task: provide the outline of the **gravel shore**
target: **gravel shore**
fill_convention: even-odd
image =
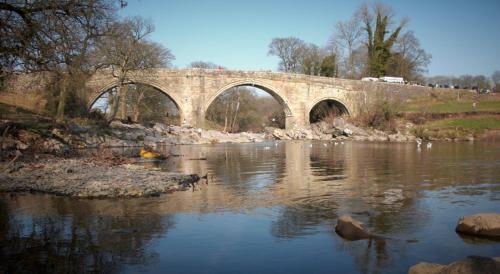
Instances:
[[[171,173],[147,168],[132,164],[123,164],[117,165],[93,162],[87,159],[52,159],[37,163],[26,163],[18,162],[0,174],[0,191],[7,192],[39,192],[83,198],[122,198],[156,196],[165,193],[187,189],[201,179],[196,173],[187,175],[176,173]]]

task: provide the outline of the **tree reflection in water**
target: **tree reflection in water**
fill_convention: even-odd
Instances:
[[[316,227],[322,224],[331,224],[337,217],[335,208],[337,207],[334,202],[324,201],[322,202],[312,202],[291,206],[284,207],[275,221],[273,221],[271,228],[271,233],[274,237],[281,238],[293,238],[317,233]]]
[[[2,222],[0,226],[0,273],[107,273],[118,272],[122,264],[143,265],[154,263],[159,255],[145,250],[152,237],[163,235],[175,224],[173,218],[169,215],[156,215],[152,209],[145,215],[132,204],[121,201],[82,201],[59,197],[47,197],[41,194],[39,199],[31,199],[29,207],[16,199],[23,200],[23,195],[17,193],[9,204],[4,199],[0,205],[0,215]],[[112,208],[112,212],[107,212],[102,208]],[[17,208],[21,204],[26,208]]]

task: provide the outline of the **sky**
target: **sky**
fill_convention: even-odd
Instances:
[[[187,66],[193,61],[203,61],[212,62],[230,69],[245,70],[277,70],[279,60],[275,56],[267,56],[268,46],[273,38],[294,36],[310,43],[325,46],[334,31],[334,26],[338,21],[347,20],[362,3],[371,1],[349,0],[287,0],[157,0],[128,0],[128,6],[119,12],[121,16],[140,16],[152,20],[155,26],[155,30],[150,39],[170,49],[177,59],[173,61],[174,67],[182,68]],[[413,30],[425,50],[432,55],[432,61],[428,68],[427,76],[444,75],[482,74],[489,76],[496,70],[500,70],[500,0],[404,0],[396,1],[387,0],[382,2],[393,7],[398,17],[408,17],[410,21],[405,30]]]

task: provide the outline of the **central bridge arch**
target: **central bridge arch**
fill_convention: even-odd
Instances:
[[[217,97],[226,91],[232,88],[242,86],[247,86],[256,87],[263,90],[269,94],[275,99],[276,99],[283,108],[283,110],[285,113],[286,117],[294,116],[288,102],[279,90],[261,81],[251,80],[241,80],[239,81],[233,82],[222,87],[217,90],[209,99],[205,104],[203,109],[205,113]]]
[[[264,91],[270,95],[279,103],[282,108],[285,115],[285,128],[288,128],[295,124],[294,117],[295,119],[295,114],[290,106],[290,103],[281,91],[275,87],[269,84],[259,80],[253,79],[244,79],[235,81],[225,85],[217,89],[208,99],[203,107],[203,116],[204,118],[210,106],[216,99],[219,96],[226,91],[236,87],[245,86],[258,88]]]

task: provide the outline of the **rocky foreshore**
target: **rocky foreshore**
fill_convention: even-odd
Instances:
[[[157,123],[147,126],[139,124],[128,124],[117,121],[112,122],[108,127],[73,125],[69,125],[48,130],[38,130],[13,126],[9,129],[9,121],[2,121],[1,127],[4,133],[1,140],[1,148],[3,152],[25,151],[34,150],[40,153],[60,154],[73,149],[109,147],[120,147],[143,146],[156,147],[164,145],[236,143],[260,142],[266,140],[344,140],[367,141],[391,141],[395,142],[414,141],[415,137],[410,132],[411,126],[395,133],[388,133],[374,129],[365,129],[357,127],[341,118],[337,118],[333,123],[320,122],[303,128],[298,127],[289,129],[267,128],[261,133],[242,132],[238,133],[229,133],[212,130],[205,130],[187,125],[182,126],[168,125]]]
[[[165,193],[188,189],[201,179],[196,173],[187,175],[176,173],[171,173],[131,164],[115,164],[91,161],[91,159],[59,159],[55,158],[34,163],[28,163],[18,162],[13,165],[4,168],[4,172],[0,174],[0,192],[38,192],[82,198],[117,198],[155,196]]]
[[[348,122],[342,118],[336,118],[332,123],[320,122],[312,124],[310,126],[302,128],[283,129],[273,128],[266,128],[266,137],[270,139],[289,140],[343,140],[366,141],[385,141],[398,142],[415,141],[416,137],[409,132],[413,125],[409,123],[403,130],[392,133],[389,133],[375,129],[366,129],[358,127]]]
[[[500,273],[500,257],[493,257],[495,258],[476,256],[469,256],[461,260],[445,265],[433,263],[422,262],[417,264],[413,266],[409,269],[408,274],[491,274]]]

